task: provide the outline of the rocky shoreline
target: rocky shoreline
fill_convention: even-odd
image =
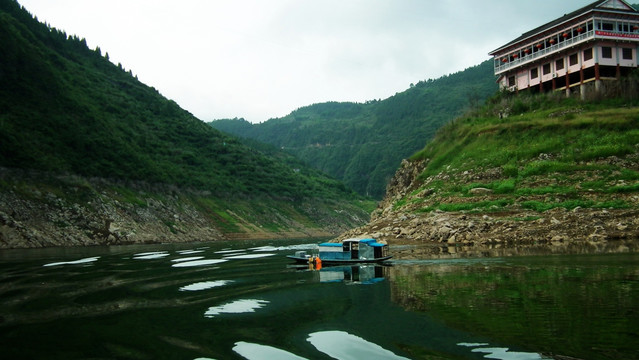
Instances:
[[[639,211],[636,206],[630,209],[598,209],[577,207],[573,209],[557,208],[542,212],[537,212],[515,207],[500,211],[468,211],[446,212],[438,210],[427,212],[419,212],[409,205],[396,207],[398,200],[425,195],[421,193],[410,195],[424,182],[418,178],[424,168],[425,163],[404,161],[388,187],[386,196],[372,216],[371,220],[367,225],[345,232],[338,239],[364,236],[373,237],[386,242],[394,248],[395,258],[405,259],[416,258],[479,256],[501,256],[513,254],[554,253],[598,253],[639,251]],[[637,202],[636,197],[629,200]]]

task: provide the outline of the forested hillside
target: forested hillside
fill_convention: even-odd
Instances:
[[[421,81],[404,91],[384,100],[375,100],[364,103],[346,103],[332,102],[317,104],[298,109],[283,118],[272,119],[260,124],[252,124],[242,119],[220,120],[211,122],[212,126],[222,131],[272,144],[288,151],[314,167],[342,180],[350,187],[363,194],[379,198],[383,196],[386,185],[398,167],[401,161],[423,147],[441,126],[470,108],[479,106],[486,98],[494,94],[497,89],[494,80],[492,62],[487,61],[479,65],[435,80]]]
[[[85,40],[41,23],[13,0],[0,0],[0,196],[0,224],[15,229],[14,237],[20,237],[40,224],[24,225],[24,221],[32,221],[35,215],[28,210],[55,203],[56,209],[40,210],[64,213],[66,205],[78,204],[88,207],[82,217],[87,218],[110,206],[114,206],[107,219],[95,221],[107,229],[117,216],[116,209],[126,204],[148,210],[150,201],[173,202],[176,212],[193,206],[216,227],[225,232],[250,232],[246,226],[284,232],[292,222],[302,223],[304,227],[320,227],[307,211],[319,205],[301,207],[304,201],[335,201],[325,209],[328,215],[347,208],[362,216],[361,209],[351,208],[362,198],[339,182],[290,157],[270,149],[262,151],[246,146],[236,139],[212,128],[141,82],[121,65],[112,64],[100,49],[88,49]],[[179,235],[175,223],[180,214],[167,212],[158,221],[170,231],[168,236]],[[55,221],[59,228],[71,229],[73,221],[61,217]],[[276,211],[267,209],[287,207],[287,215],[265,218]],[[196,198],[176,200],[185,190],[198,194]],[[330,218],[326,223],[339,224],[342,220]],[[10,206],[25,207],[23,214]],[[105,229],[92,230],[93,238]],[[0,247],[6,241],[0,230]],[[244,216],[237,215],[238,208],[244,209]],[[79,230],[80,237],[87,233]]]
[[[319,195],[336,197],[348,192],[344,187],[315,171],[307,169],[295,174],[289,166],[241,144],[236,140],[213,129],[180,108],[176,103],[161,96],[156,90],[141,83],[127,71],[110,63],[100,49],[88,49],[84,40],[76,37],[68,38],[66,34],[34,20],[13,1],[3,0],[0,27],[2,50],[0,57],[0,155],[0,165],[6,166],[155,182],[209,189],[219,194],[267,194],[298,197]]]

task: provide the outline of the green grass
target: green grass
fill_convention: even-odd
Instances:
[[[469,211],[488,211],[486,210],[499,211],[513,203],[513,199],[500,199],[496,200],[475,202],[435,204],[419,210],[419,212],[431,212],[437,210],[448,212]]]
[[[611,195],[639,193],[639,170],[625,166],[638,162],[635,158],[619,161],[639,153],[639,101],[612,99],[596,102],[588,102],[545,95],[533,97],[500,98],[471,115],[454,121],[441,128],[436,137],[421,151],[415,154],[410,160],[428,160],[426,168],[418,178],[437,191],[423,202],[432,203],[420,211],[490,211],[516,203],[526,209],[541,212],[556,208],[628,208],[637,206],[622,199],[611,199]],[[462,174],[466,172],[477,175],[486,172],[489,180],[466,182]],[[511,108],[511,116],[506,118],[495,116],[501,108]],[[471,192],[475,188],[486,188],[493,191],[476,195]],[[410,199],[400,199],[394,206],[399,207],[411,203]],[[464,199],[490,197],[487,201],[471,202]],[[581,199],[581,194],[587,194],[587,199]],[[440,180],[444,174],[448,180]]]
[[[126,187],[119,186],[113,189],[115,192],[115,198],[122,202],[135,205],[143,208],[147,207],[147,203],[145,199],[138,193],[136,191]]]
[[[562,202],[552,202],[526,201],[521,203],[522,207],[533,211],[542,212],[557,208],[563,208],[568,210],[572,210],[578,207],[582,208],[621,209],[626,209],[631,207],[631,205],[621,200],[617,200],[598,202],[587,200],[576,199]]]

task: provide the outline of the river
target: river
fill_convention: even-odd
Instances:
[[[213,243],[0,251],[0,352],[5,359],[365,359],[639,359],[639,254],[523,256],[511,257],[425,260],[394,260],[387,266],[322,267],[319,271],[292,264],[285,256],[299,249],[313,249],[312,242],[276,241]]]

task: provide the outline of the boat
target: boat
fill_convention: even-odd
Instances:
[[[388,260],[393,257],[388,254],[388,245],[378,242],[374,239],[346,239],[339,243],[322,243],[318,245],[317,255],[313,255],[309,254],[305,251],[298,251],[293,255],[287,255],[287,258],[294,260],[299,263],[343,264],[354,263],[378,263]]]

